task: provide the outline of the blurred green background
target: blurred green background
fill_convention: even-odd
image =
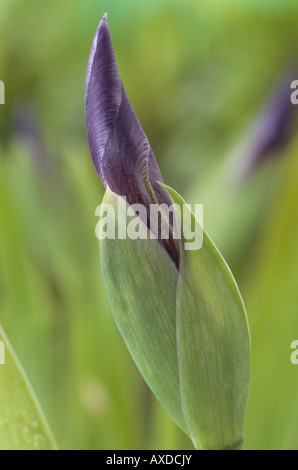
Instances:
[[[37,0],[0,0],[0,78],[6,85],[6,104],[0,107],[0,320],[28,375],[61,449],[192,449],[191,443],[177,428],[153,397],[135,367],[116,328],[108,303],[102,279],[95,228],[95,210],[103,195],[103,187],[92,164],[85,131],[84,92],[86,68],[92,40],[101,17],[107,10],[120,73],[128,94],[154,150],[166,183],[175,188],[190,203],[204,203],[205,227],[230,265],[244,298],[251,327],[253,359],[252,386],[246,426],[246,449],[298,449],[298,367],[290,363],[291,341],[298,340],[297,289],[297,256],[298,148],[297,117],[293,118],[293,133],[284,149],[240,177],[232,177],[250,156],[245,136],[270,90],[287,65],[298,60],[298,3],[293,0],[141,0],[72,0],[41,2]]]

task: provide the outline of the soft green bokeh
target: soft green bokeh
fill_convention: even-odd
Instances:
[[[231,157],[269,91],[288,63],[298,61],[297,1],[167,0],[73,0],[42,2],[35,0],[0,0],[0,78],[6,85],[6,104],[0,106],[0,320],[30,380],[60,448],[109,449],[186,449],[192,446],[153,398],[128,353],[111,314],[101,273],[95,227],[95,208],[102,200],[103,188],[92,165],[86,138],[84,111],[84,82],[91,43],[101,16],[107,11],[120,72],[129,96],[154,150],[166,183],[175,188],[190,203],[204,203],[206,229],[231,267],[244,298],[251,327],[253,363],[252,368],[252,389],[247,419],[245,448],[298,449],[297,393],[298,367],[290,364],[291,342],[298,339],[297,302],[297,135],[293,137],[287,149],[257,168],[239,184],[230,184]],[[20,121],[29,128],[26,132],[20,130]]]

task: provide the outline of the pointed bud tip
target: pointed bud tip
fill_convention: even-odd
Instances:
[[[102,21],[107,22],[108,18],[108,13],[105,13],[102,19]]]

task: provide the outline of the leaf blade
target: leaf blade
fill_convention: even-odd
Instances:
[[[148,239],[129,240],[131,239],[100,240],[100,257],[108,296],[117,325],[136,364],[152,391],[177,424],[186,432],[186,428],[183,417],[180,398],[176,339],[176,299],[177,271],[172,261],[155,239],[151,241],[147,227],[143,226],[144,233]],[[103,201],[117,207],[115,194],[108,190]],[[126,221],[119,218],[117,224],[126,225]]]
[[[185,251],[183,247],[184,239],[180,245],[180,266],[177,290],[177,336],[180,390],[185,421],[194,444],[199,449],[214,449],[241,448],[244,438],[243,431],[248,399],[250,380],[250,340],[245,308],[237,285],[226,263],[207,234],[204,232],[204,240],[201,250]],[[180,206],[184,224],[186,217],[194,226],[194,216],[181,197],[171,188],[166,187],[175,203]]]
[[[0,393],[0,448],[3,450],[56,450],[56,445],[42,411],[29,382],[1,326],[0,327],[0,341],[5,354],[5,363],[0,366],[0,376],[1,380]]]

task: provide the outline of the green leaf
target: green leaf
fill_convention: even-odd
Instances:
[[[101,219],[99,232],[102,269],[111,306],[120,331],[133,358],[144,378],[163,406],[177,423],[190,436],[197,449],[241,449],[244,438],[244,428],[250,383],[250,342],[248,324],[244,306],[236,283],[226,263],[208,236],[204,233],[204,242],[200,250],[186,251],[184,237],[180,242],[180,267],[178,273],[172,261],[156,240],[151,240],[147,227],[138,218],[139,238],[135,239],[118,237],[118,228],[128,230],[131,221],[126,217],[128,206],[125,200],[107,190],[103,202],[113,208],[113,214]],[[164,185],[183,214],[181,226],[185,227],[186,222],[197,228],[197,221],[181,197],[170,188]],[[110,224],[115,210],[115,230],[106,237],[103,222]]]
[[[100,240],[100,254],[103,274],[109,299],[116,322],[127,346],[136,364],[152,391],[177,424],[186,432],[186,427],[183,418],[179,388],[176,335],[176,294],[178,273],[172,261],[156,240],[150,240],[147,227],[141,223],[140,230],[147,239],[108,239]],[[119,226],[124,227],[128,226],[124,217],[127,207],[126,201],[119,212],[118,203],[122,200],[108,189],[102,202],[114,207],[119,216],[116,220],[116,234]]]
[[[47,424],[29,383],[1,327],[0,328],[0,433],[0,450],[53,450],[56,448]]]
[[[185,422],[193,442],[198,449],[234,449],[241,448],[244,440],[244,428],[250,384],[250,343],[248,325],[244,305],[235,281],[226,263],[206,233],[204,233],[202,249],[187,252],[183,247],[186,240],[182,238],[180,245],[181,249],[180,267],[177,290],[177,328],[179,372],[181,396]],[[193,224],[198,223],[183,199],[172,189],[163,185],[167,189],[175,204],[180,205],[183,224],[187,222]]]

